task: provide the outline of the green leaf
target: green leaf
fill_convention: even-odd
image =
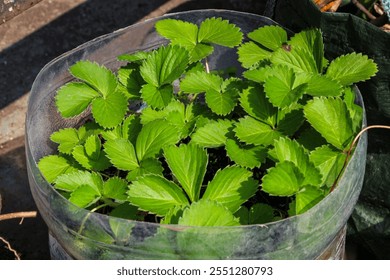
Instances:
[[[204,58],[211,54],[214,50],[214,47],[210,45],[201,43],[199,43],[191,50],[190,55],[190,63],[193,63],[199,61]]]
[[[138,215],[139,213],[138,207],[135,206],[125,202],[121,204],[112,210],[109,214],[110,217],[114,217],[131,220],[136,220],[140,221],[144,220],[142,215]],[[113,227],[112,219],[110,219],[110,225],[112,229],[113,229],[116,236],[117,236],[117,232],[120,231],[119,226],[122,226],[123,229],[123,224],[119,223],[114,226],[118,229],[114,230]],[[130,232],[127,233],[131,233],[131,230]]]
[[[170,40],[172,44],[181,46],[186,48],[190,50],[197,44],[198,28],[195,24],[179,20],[173,19],[166,19],[158,21],[155,25],[156,31],[162,36]]]
[[[278,65],[286,66],[294,70],[295,73],[303,72],[308,73],[318,73],[317,68],[316,62],[313,56],[310,52],[305,49],[301,48],[293,48],[289,49],[285,48],[281,48],[274,52],[271,57],[271,63]]]
[[[184,92],[189,93],[193,93],[195,94],[213,90],[214,91],[221,92],[221,86],[224,80],[220,76],[213,74],[207,73],[203,71],[198,71],[190,73],[183,78],[180,83],[180,89]]]
[[[79,115],[88,107],[92,100],[100,96],[98,92],[86,84],[77,82],[70,82],[61,87],[58,91],[55,98],[56,106],[60,113],[62,117],[67,118]]]
[[[137,138],[142,126],[140,122],[142,120],[136,115],[130,115],[123,121],[122,128],[122,137],[129,140],[132,144],[135,144]]]
[[[145,159],[150,157],[154,157],[160,154],[161,150],[164,146],[171,145],[175,144],[179,139],[179,135],[177,129],[173,126],[169,124],[164,120],[155,120],[143,126],[138,136],[136,143],[136,152],[138,160],[141,161]]]
[[[187,66],[189,62],[189,58],[188,51],[182,47],[169,45],[167,46],[163,46],[156,50],[152,52],[150,56],[144,61],[140,68],[141,75],[146,82],[158,88],[163,85],[171,84],[175,80],[179,78],[183,73]]]
[[[223,92],[219,92],[212,90],[206,92],[206,102],[209,108],[215,113],[222,116],[225,116],[231,112],[232,112],[237,103],[238,99],[238,94],[239,94],[238,90],[233,88]]]
[[[73,76],[85,82],[100,93],[105,97],[115,92],[118,84],[117,80],[114,74],[110,70],[103,66],[101,66],[94,62],[88,61],[80,61],[70,67],[70,71]]]
[[[163,175],[163,169],[164,171],[162,164],[158,159],[152,158],[148,158],[140,162],[140,166],[137,168],[128,173],[126,180],[131,181],[133,181],[143,176],[148,174]]]
[[[145,59],[146,59],[149,54],[149,52],[145,51],[137,51],[137,52],[129,54],[124,54],[120,55],[117,57],[119,61],[126,61],[131,63],[134,62],[139,62]]]
[[[229,120],[223,120],[221,119],[217,121],[211,121],[203,126],[199,128],[193,133],[191,138],[191,142],[198,145],[202,147],[214,148],[224,146],[227,138],[228,133],[229,133],[233,126],[233,122]]]
[[[250,86],[242,91],[239,101],[242,108],[251,116],[273,127],[276,125],[276,119],[277,109],[273,107],[266,97],[262,87],[258,86]]]
[[[69,200],[72,203],[82,208],[86,208],[92,205],[98,201],[101,197],[100,193],[98,192],[92,187],[88,185],[82,185],[79,187],[71,193]]]
[[[118,177],[112,177],[108,179],[108,180],[104,182],[103,187],[103,193],[102,193],[104,197],[109,198],[116,200],[123,201],[127,200],[127,197],[128,185],[126,181]]]
[[[200,192],[205,174],[208,161],[208,156],[206,150],[198,146],[190,144],[186,145],[183,144],[178,147],[174,146],[167,146],[164,150],[164,155],[167,163],[170,169],[187,194],[191,202],[199,200]]]
[[[372,59],[369,59],[366,55],[351,53],[339,57],[332,61],[327,69],[326,76],[339,81],[343,86],[367,80],[376,74],[378,70],[376,65]]]
[[[254,41],[271,50],[274,51],[282,46],[287,40],[287,33],[282,27],[278,26],[265,26],[260,28],[259,28],[249,33],[248,34],[247,36]]]
[[[142,97],[147,104],[154,108],[158,108],[159,109],[163,108],[168,105],[171,101],[173,97],[173,89],[172,85],[166,85],[159,87],[159,88],[151,84],[146,84],[141,88],[141,93]]]
[[[264,224],[270,222],[272,222],[274,218],[274,210],[270,205],[261,203],[255,203],[249,210],[249,219],[248,224]]]
[[[295,74],[293,70],[285,67],[279,67],[275,69],[274,74],[267,78],[264,84],[264,90],[271,103],[275,106],[281,108],[285,108],[298,101],[302,97],[304,93],[306,88],[306,84],[300,84],[296,85],[296,78]]]
[[[187,205],[188,201],[182,189],[175,184],[160,176],[154,175],[147,175],[133,182],[130,186],[130,189],[128,193],[130,202],[143,210],[163,216],[172,208],[176,206]]]
[[[342,87],[340,83],[338,81],[330,79],[329,77],[316,74],[311,74],[309,77],[308,81],[308,85],[306,89],[306,93],[313,96],[340,96],[342,93]]]
[[[303,130],[300,134],[298,139],[297,140],[300,144],[308,150],[314,150],[314,149],[323,145],[327,144],[327,142],[321,135],[321,134],[312,127]]]
[[[242,40],[243,35],[238,27],[233,24],[229,23],[229,21],[221,18],[206,18],[200,25],[198,36],[198,42],[209,43],[216,44],[228,47],[234,47],[240,44]]]
[[[274,142],[275,155],[279,162],[286,162],[284,161],[292,162],[300,171],[304,175],[304,179],[302,184],[307,185],[311,185],[321,187],[321,175],[319,170],[310,161],[308,152],[297,142],[288,138],[282,137]]]
[[[291,196],[297,193],[301,186],[304,179],[303,175],[295,165],[294,163],[287,161],[276,163],[276,166],[271,168],[267,170],[267,174],[263,177],[262,184],[262,190],[274,196]]]
[[[86,139],[84,147],[85,149],[85,151],[88,157],[94,160],[99,160],[101,152],[101,142],[98,136],[96,135],[91,135]]]
[[[71,154],[73,148],[79,144],[81,144],[84,139],[80,138],[80,136],[78,130],[74,128],[64,128],[51,134],[50,136],[50,140],[54,142],[59,144],[58,149],[59,153]]]
[[[50,155],[44,157],[40,159],[38,163],[38,167],[41,173],[42,173],[44,177],[49,183],[53,183],[57,177],[63,174],[73,172],[77,170],[77,168],[75,168],[70,160],[60,155]]]
[[[292,48],[300,48],[304,49],[313,56],[314,60],[316,64],[318,73],[322,73],[323,68],[325,65],[324,60],[325,62],[324,53],[324,46],[323,42],[322,33],[319,29],[315,29],[311,29],[305,30],[295,34],[290,40],[289,42]]]
[[[304,111],[305,116],[311,125],[332,145],[341,150],[345,149],[352,139],[353,135],[352,121],[350,117],[345,103],[339,97],[333,98],[317,97],[305,104]]]
[[[248,70],[243,73],[243,76],[247,79],[254,82],[262,84],[264,83],[267,77],[273,73],[273,68],[268,65],[268,64],[264,62],[265,63],[260,63],[260,64],[257,68],[251,69]]]
[[[89,156],[86,150],[86,147],[82,145],[78,145],[73,149],[72,154],[74,158],[80,165],[86,169],[96,171],[102,171],[106,169],[111,166],[109,159],[106,156],[105,152],[100,152],[98,156],[96,158],[92,157]]]
[[[97,123],[105,128],[111,128],[121,123],[124,118],[128,108],[127,103],[127,99],[121,92],[115,92],[108,95],[104,98],[97,98],[92,101],[92,114],[94,118]]]
[[[206,199],[202,199],[197,202],[192,203],[190,207],[185,209],[183,215],[179,220],[179,225],[190,226],[232,226],[239,225],[238,221],[228,209],[215,201],[211,201]]]
[[[294,135],[304,122],[305,118],[304,117],[303,110],[301,109],[301,105],[296,105],[298,106],[291,106],[283,109],[278,112],[278,117],[277,128],[278,130],[286,135],[290,136]]]
[[[313,186],[304,186],[296,195],[296,201],[295,206],[296,210],[296,214],[301,214],[305,212],[311,208],[323,199],[324,197],[323,191]]]
[[[135,151],[133,144],[129,140],[125,139],[116,139],[114,140],[108,140],[104,145],[104,150],[111,163],[120,170],[130,171],[135,169],[139,166]]]
[[[260,167],[265,160],[267,155],[267,151],[268,149],[262,146],[258,146],[248,145],[241,147],[236,141],[231,139],[227,139],[225,148],[227,152],[228,157],[237,164],[243,167],[251,168]]]
[[[238,61],[241,62],[242,66],[245,68],[250,68],[261,61],[270,58],[271,54],[271,52],[263,48],[262,48],[253,42],[248,42],[243,44],[239,47],[237,52],[239,57],[238,56]]]
[[[55,188],[61,190],[68,192],[72,192],[82,186],[89,186],[96,191],[93,193],[100,193],[103,187],[103,182],[102,178],[99,173],[84,171],[74,171],[74,172],[63,174],[57,177],[55,181]]]
[[[322,180],[321,184],[326,186],[330,188],[334,183],[342,169],[346,158],[346,154],[334,150],[328,145],[324,145],[319,147],[310,153],[310,159],[319,170],[322,176]]]
[[[202,197],[202,199],[207,199],[219,202],[221,204],[229,209],[233,213],[238,210],[242,203],[246,201],[255,194],[258,188],[258,182],[252,178],[253,173],[241,167],[236,166],[232,166],[217,171],[214,177],[208,184],[205,192]]]
[[[142,79],[142,78],[139,71],[139,65],[135,63],[132,63],[122,67],[118,70],[118,78],[120,83],[126,88],[127,94],[129,98],[139,98],[142,85],[146,82]]]
[[[350,115],[352,122],[353,129],[354,133],[358,133],[362,128],[363,112],[363,108],[355,103],[355,92],[351,89],[353,88],[346,88],[344,92],[344,101],[346,105]]]
[[[160,222],[160,224],[178,224],[179,218],[182,216],[183,212],[188,206],[177,206],[171,209],[170,210]]]
[[[234,131],[239,139],[243,142],[248,144],[261,145],[267,146],[272,144],[275,139],[279,138],[283,134],[273,129],[268,125],[257,120],[249,116],[245,116],[244,118],[239,119],[239,122],[235,126]]]

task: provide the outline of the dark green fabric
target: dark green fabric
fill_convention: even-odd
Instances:
[[[364,99],[369,125],[378,124],[390,125],[390,35],[362,19],[350,14],[338,13],[321,13],[310,0],[280,0],[276,1],[268,1],[267,5],[266,14],[282,25],[296,32],[309,27],[320,27],[323,32],[327,57],[331,59],[343,54],[353,52],[360,52],[366,54],[378,64],[379,70],[375,78],[358,85]],[[364,246],[378,259],[390,259],[390,130],[369,130],[368,135],[369,143],[365,179],[361,195],[349,223],[349,238]]]

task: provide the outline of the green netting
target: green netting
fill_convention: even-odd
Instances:
[[[376,77],[367,82],[362,83],[358,85],[362,93],[367,111],[368,125],[379,124],[390,125],[390,35],[362,19],[350,14],[342,13],[321,13],[313,2],[309,0],[277,0],[267,2],[266,16],[270,17],[284,26],[296,32],[309,27],[319,27],[323,30],[327,56],[332,59],[345,53],[354,52],[360,52],[366,54],[378,64],[379,71]],[[379,259],[390,259],[390,132],[386,130],[370,130],[368,134],[369,144],[365,179],[363,189],[357,205],[349,223],[349,238],[363,245]]]

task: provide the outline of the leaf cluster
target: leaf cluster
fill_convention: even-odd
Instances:
[[[220,18],[210,18],[198,24],[172,19],[161,20],[156,25],[157,33],[170,40],[169,44],[148,52],[125,54],[118,58],[125,64],[115,72],[91,61],[80,61],[70,67],[70,73],[76,78],[58,90],[55,100],[59,113],[65,118],[75,117],[84,112],[91,112],[91,121],[79,127],[59,129],[50,136],[51,140],[58,144],[58,154],[42,158],[38,165],[45,178],[76,205],[92,210],[101,209],[111,215],[140,220],[147,219],[168,224],[207,226],[226,226],[265,223],[307,211],[327,195],[343,166],[350,143],[360,129],[362,120],[362,108],[355,104],[355,95],[351,85],[371,78],[377,71],[375,63],[364,55],[353,53],[328,61],[325,57],[321,31],[317,29],[305,30],[289,38],[285,30],[278,26],[265,26],[243,35],[238,27]],[[245,70],[242,76],[232,75],[231,69],[208,70],[207,57],[213,53],[216,45],[227,48],[236,48],[239,62]],[[128,104],[137,103],[143,105],[136,109]],[[276,200],[284,203],[266,204]]]

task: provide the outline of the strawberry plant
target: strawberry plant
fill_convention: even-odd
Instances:
[[[75,205],[117,217],[168,224],[203,226],[228,226],[265,223],[304,213],[324,198],[332,189],[347,159],[347,153],[362,124],[362,108],[355,103],[354,84],[368,79],[377,73],[376,64],[365,55],[354,53],[343,55],[331,61],[325,57],[322,33],[317,29],[309,29],[291,36],[280,26],[265,26],[244,35],[234,24],[220,18],[208,18],[198,25],[174,19],[165,19],[156,23],[156,31],[170,42],[153,50],[120,55],[118,59],[123,62],[123,66],[114,71],[90,61],[80,61],[70,67],[70,72],[76,79],[60,87],[55,98],[56,107],[63,118],[72,118],[82,114],[90,116],[78,127],[67,127],[53,133],[50,138],[58,147],[58,154],[42,157],[37,166],[48,182]],[[235,49],[241,68],[210,69],[208,58],[217,48]]]

